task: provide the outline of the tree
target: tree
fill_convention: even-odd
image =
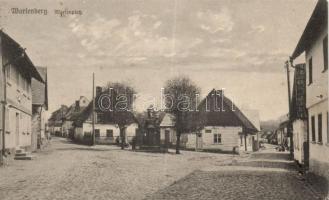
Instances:
[[[176,133],[177,138],[176,145],[176,154],[180,154],[180,143],[181,133],[188,132],[196,130],[201,126],[199,118],[199,112],[197,112],[197,105],[199,100],[198,99],[200,93],[200,89],[187,77],[183,77],[181,76],[168,80],[165,85],[164,89],[164,93],[165,111],[170,113],[174,116]]]
[[[113,119],[114,123],[116,123],[119,127],[120,131],[121,143],[121,149],[124,149],[124,147],[126,143],[126,129],[128,125],[134,122],[133,108],[133,104],[135,100],[135,96],[136,92],[134,88],[127,83],[121,82],[109,82],[105,88],[102,90],[109,94],[111,101],[111,109],[110,111],[105,113],[106,117],[109,117]]]

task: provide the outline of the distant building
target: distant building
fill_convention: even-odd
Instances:
[[[120,112],[102,111],[95,103],[95,139],[97,144],[113,144],[118,143],[122,140],[122,135],[120,135],[120,128],[118,123],[120,120],[124,120],[125,124],[124,130],[125,134],[125,141],[130,144],[138,131],[138,123],[135,117],[132,112],[125,112],[127,111]],[[73,123],[74,129],[74,141],[80,142],[87,143],[91,141],[92,137],[92,117],[93,101],[91,101],[86,108],[76,115]],[[97,86],[96,93],[96,100],[102,93],[101,88]]]
[[[329,179],[329,132],[328,123],[329,125],[328,116],[328,2],[325,0],[319,0],[293,53],[291,57],[295,59],[303,53],[305,53],[306,73],[307,84],[306,89],[306,106],[308,113],[308,126],[309,148],[309,171],[325,176]]]
[[[224,96],[223,100],[221,97],[216,98],[217,94],[221,94],[221,91],[213,89],[207,96],[198,106],[198,112],[191,112],[191,117],[196,120],[200,127],[190,131],[191,132],[185,132],[181,134],[181,142],[180,144],[182,148],[199,150],[220,151],[226,151],[230,152],[235,151],[254,151],[255,150],[256,133],[260,130],[258,115],[254,112],[250,112],[249,115],[254,117],[252,120],[248,119],[244,113],[228,98]],[[162,119],[160,125],[160,139],[162,144],[168,144],[172,146],[176,144],[175,117],[171,114],[167,113]],[[197,117],[193,117],[194,114]]]
[[[48,109],[48,97],[47,74],[47,68],[45,67],[37,67],[37,69],[44,81],[45,82],[41,82],[35,79],[32,79],[32,134],[32,149],[34,150],[39,149],[48,142],[49,138],[48,132],[47,134],[46,131],[46,112]]]
[[[2,144],[2,148],[6,151],[15,152],[15,149],[23,148],[28,150],[31,149],[32,133],[31,125],[32,111],[32,103],[31,82],[32,78],[44,83],[44,81],[32,62],[21,46],[13,39],[1,30],[0,31],[0,63],[2,63],[0,73],[1,80],[0,85],[0,93],[2,105],[0,109],[0,117],[1,121],[0,126],[2,139],[4,135],[5,140]]]
[[[276,134],[275,134],[277,138],[276,139],[278,145],[286,147],[285,148],[285,150],[289,150],[290,148],[290,136],[288,134],[289,118],[289,114],[284,114],[286,115],[280,116],[279,121],[279,127],[275,130]]]
[[[62,127],[63,121],[65,118],[65,114],[67,113],[68,109],[69,108],[65,105],[61,105],[61,107],[52,113],[49,119],[48,120],[48,128],[51,135],[54,135],[63,137],[64,135],[63,130],[62,132]]]
[[[200,104],[198,107],[199,112],[201,112],[201,119],[203,122],[203,127],[200,131],[185,134],[186,148],[193,148],[205,150],[226,151],[232,152],[233,151],[253,151],[255,147],[255,134],[259,131],[251,121],[246,116],[230,99],[223,95],[217,98],[218,94],[222,94],[222,91],[213,89]]]
[[[63,137],[71,137],[72,139],[74,132],[74,128],[73,123],[80,113],[82,111],[88,106],[90,102],[86,97],[82,96],[80,96],[80,98],[73,103],[68,109],[63,118],[62,129]]]

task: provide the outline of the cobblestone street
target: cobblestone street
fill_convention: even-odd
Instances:
[[[154,195],[150,199],[195,199],[195,200],[202,199],[238,199],[282,199],[291,200],[295,199],[297,200],[302,199],[308,200],[315,199],[311,192],[299,181],[296,178],[292,173],[288,172],[259,171],[250,169],[248,170],[241,170],[237,169],[233,171],[231,170],[216,171],[210,172],[196,171],[173,185],[161,191]]]
[[[182,155],[135,152],[127,150],[123,151],[114,146],[98,146],[92,147],[68,143],[65,139],[53,138],[50,149],[36,154],[36,158],[31,161],[14,161],[8,166],[0,169],[0,200],[17,199],[127,199],[261,199],[316,199],[310,190],[306,187],[305,183],[298,179],[297,173],[289,168],[283,168],[276,165],[274,169],[267,166],[269,162],[264,162],[262,167],[255,167],[249,155],[240,157],[227,154],[219,154],[182,151]]]

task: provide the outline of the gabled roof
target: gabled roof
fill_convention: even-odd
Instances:
[[[160,127],[173,127],[175,126],[174,119],[175,117],[170,113],[165,113],[165,115],[163,117],[160,121]]]
[[[71,105],[68,109],[67,113],[65,115],[65,119],[71,121],[72,121],[76,120],[79,116],[87,107],[80,107],[79,110],[76,110],[76,106],[75,105]]]
[[[128,125],[134,123],[139,123],[132,112],[124,111],[110,112],[112,111],[100,111],[102,110],[96,108],[94,113],[97,113],[97,123],[100,124],[116,124],[120,123],[120,122]],[[80,112],[75,115],[74,116],[73,120],[74,122],[74,126],[81,127],[83,123],[87,121],[90,117],[92,114],[93,101],[91,102],[90,102],[86,108],[85,108]]]
[[[16,62],[19,67],[33,78],[41,82],[45,82],[44,81],[42,77],[39,73],[30,59],[21,46],[13,39],[8,35],[1,30],[0,31],[0,36],[2,40],[3,49],[4,48],[6,48],[9,52],[10,50],[10,56],[12,56],[8,59],[12,59],[12,62]]]
[[[317,38],[319,33],[327,26],[328,22],[328,4],[327,0],[318,0],[318,1],[312,14],[296,47],[291,57],[294,59],[296,58],[306,50],[314,41]]]
[[[32,104],[35,105],[45,105],[46,109],[48,109],[48,98],[47,79],[47,68],[45,67],[36,67],[36,68],[44,81],[44,83],[41,82],[35,79],[32,79],[31,85],[32,91]]]
[[[76,102],[74,103],[69,107],[67,112],[66,112],[65,116],[64,116],[66,120],[72,121],[76,120],[81,113],[88,105],[86,106],[81,106],[77,107]],[[76,101],[79,101],[79,105],[80,104],[80,100],[83,99],[85,99],[88,103],[89,101],[86,97],[82,96],[81,95],[79,100]]]
[[[55,121],[59,121],[62,120],[66,113],[68,109],[69,108],[65,105],[61,105],[61,107],[52,113],[48,121],[51,122]]]
[[[242,112],[231,100],[224,95],[224,97],[215,98],[216,95],[221,94],[221,91],[213,89],[207,96],[206,98],[202,100],[198,107],[199,111],[203,112],[204,118],[204,125],[207,126],[242,126],[245,132],[250,133],[254,133],[259,131],[252,123]],[[217,106],[219,106],[220,110],[215,110],[216,100],[217,102]]]

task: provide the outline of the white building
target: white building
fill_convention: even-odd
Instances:
[[[292,55],[292,59],[295,59],[303,53],[305,53],[306,73],[307,86],[306,87],[306,107],[308,111],[308,126],[309,148],[309,169],[310,171],[329,178],[329,141],[328,118],[328,4],[326,0],[319,0],[294,51]]]
[[[201,126],[199,131],[188,132],[181,135],[181,145],[183,148],[190,149],[210,151],[223,151],[228,152],[237,151],[251,151],[255,150],[256,133],[259,132],[260,126],[259,120],[257,112],[250,110],[248,112],[248,116],[252,117],[252,120],[247,117],[231,100],[226,97],[223,98],[223,102],[221,97],[216,98],[217,94],[221,94],[221,91],[213,89],[200,104],[198,107],[199,113],[197,118]],[[164,141],[167,135],[168,140],[175,144],[176,142],[176,133],[174,129],[174,118],[171,114],[166,114],[160,125],[161,141]],[[220,108],[216,108],[215,105],[223,106]]]
[[[3,150],[14,152],[16,148],[22,148],[31,149],[32,133],[31,127],[32,109],[31,79],[34,78],[43,83],[43,79],[29,58],[20,45],[0,29],[0,63],[2,63],[0,73],[0,93],[1,99],[0,118],[1,142],[3,138],[5,141],[0,143]]]
[[[61,130],[64,137],[73,136],[74,126],[73,128],[73,123],[76,118],[80,112],[86,108],[90,102],[86,97],[82,96],[80,96],[80,98],[73,103],[68,109],[68,110],[65,114],[63,119],[62,126]]]
[[[113,144],[121,142],[120,128],[115,118],[116,117],[114,113],[103,113],[99,111],[95,111],[95,122],[94,126],[95,130],[95,139],[97,144]],[[74,138],[77,142],[81,142],[86,143],[90,142],[92,137],[92,102],[90,102],[89,105],[78,114],[77,115],[73,123],[74,129]],[[131,112],[125,112],[123,116],[126,121],[126,124],[124,128],[125,134],[125,142],[131,143],[137,132],[139,127],[137,121],[134,116]]]

